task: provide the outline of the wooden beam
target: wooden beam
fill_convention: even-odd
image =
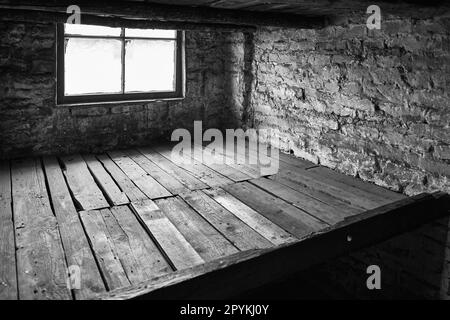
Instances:
[[[236,31],[249,32],[253,32],[257,29],[252,26],[225,24],[201,23],[178,22],[166,21],[158,21],[145,19],[133,19],[109,17],[104,17],[93,15],[84,14],[82,17],[82,24],[116,27],[122,27],[142,29],[170,29],[192,31],[196,30],[201,31],[238,32]],[[31,23],[47,24],[66,23],[68,15],[64,13],[51,12],[32,10],[1,9],[0,20],[7,21]]]
[[[330,228],[323,230],[295,243],[268,249],[254,250],[239,253],[228,257],[147,281],[139,285],[113,291],[103,295],[99,295],[97,299],[129,299],[133,298],[148,299],[160,298],[181,299],[185,298],[194,299],[210,299],[229,298],[249,290],[283,278],[329,259],[378,243],[432,221],[450,214],[450,196],[442,192],[431,194],[423,194],[389,204],[350,218]]]
[[[204,0],[145,0],[151,2],[169,4],[177,4],[214,7],[224,9],[237,9],[249,11],[265,11],[274,12],[293,13],[306,16],[321,15],[341,15],[348,18],[351,15],[357,15],[366,17],[366,10],[369,5],[373,4],[371,0],[300,0],[258,0],[254,1],[242,0],[229,0],[209,2]],[[385,14],[389,14],[421,19],[436,17],[444,14],[445,10],[450,7],[445,0],[378,0],[377,4]],[[134,2],[143,0],[130,0]]]
[[[130,3],[106,1],[92,1],[80,0],[76,3],[81,9],[82,17],[81,15],[82,23],[87,22],[82,19],[98,16],[105,18],[115,18],[130,19],[188,24],[229,25],[254,27],[257,26],[271,26],[305,28],[315,28],[324,26],[325,22],[325,18],[321,16],[317,17],[304,16],[285,13],[281,14],[268,12],[255,12],[205,7],[196,7],[137,2],[130,4]],[[68,15],[66,11],[73,1],[63,0],[49,0],[45,1],[41,0],[19,0],[15,1],[0,1],[0,9],[34,11],[61,14],[65,15],[67,20]]]

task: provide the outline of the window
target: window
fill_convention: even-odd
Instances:
[[[181,31],[171,30],[117,28],[87,25],[61,24],[58,28],[57,100],[58,104],[74,104],[125,101],[134,101],[169,98],[180,98],[183,94],[183,36]]]

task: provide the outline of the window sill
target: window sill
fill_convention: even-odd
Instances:
[[[185,99],[184,95],[183,97],[160,98],[150,99],[134,100],[130,100],[108,101],[91,102],[69,103],[56,103],[57,108],[58,107],[75,107],[79,106],[80,107],[87,106],[85,107],[91,106],[110,105],[114,105],[121,104],[119,105],[127,104],[148,103],[156,102],[173,101],[180,101]]]

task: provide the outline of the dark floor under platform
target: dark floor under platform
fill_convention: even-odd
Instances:
[[[110,152],[98,155],[79,155],[12,160],[0,162],[0,299],[109,299],[143,297],[222,297],[239,294],[239,290],[247,290],[320,262],[329,257],[376,242],[444,215],[448,214],[448,195],[436,194],[410,198],[286,154],[280,154],[278,171],[264,172],[254,164],[214,163],[197,158],[199,153],[193,153],[193,162],[173,162],[169,145],[156,145],[150,147]],[[211,293],[213,284],[218,285],[227,280],[231,287]],[[67,286],[69,272],[72,287]],[[319,252],[311,253],[315,247]]]

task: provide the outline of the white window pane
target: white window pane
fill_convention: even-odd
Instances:
[[[175,39],[176,37],[176,30],[172,30],[152,29],[125,29],[125,33],[126,37],[141,37],[158,38],[162,38]]]
[[[115,28],[99,26],[89,25],[67,24],[65,24],[65,34],[70,35],[75,35],[98,36],[121,36],[121,28]]]
[[[167,91],[175,91],[175,66],[176,48],[175,41],[155,40],[127,40],[125,66],[125,92],[132,92]]]
[[[90,39],[70,38],[66,40],[65,65],[65,95],[91,94],[98,93],[121,93],[121,41],[110,39]]]

